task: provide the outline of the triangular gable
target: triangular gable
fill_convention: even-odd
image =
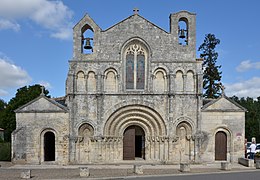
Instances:
[[[217,99],[213,100],[202,107],[202,111],[219,111],[224,112],[222,111],[233,112],[245,112],[246,110],[246,109],[234,101],[224,95],[222,95]]]
[[[88,14],[85,14],[83,18],[72,28],[75,30],[77,30],[75,29],[81,30],[81,28],[87,24],[92,28],[94,29],[91,29],[95,32],[97,31],[101,31],[101,29],[95,22]]]
[[[114,27],[119,25],[120,24],[125,23],[130,24],[126,21],[130,21],[137,20],[138,23],[138,17],[139,18],[146,21],[147,22],[151,25],[157,28],[166,33],[169,33],[160,27],[151,22],[138,14],[133,14],[135,15],[132,15],[119,22],[105,30],[103,31],[107,31],[114,28]],[[136,18],[137,18],[137,19],[133,19]]]
[[[17,113],[24,113],[29,112],[27,113],[34,112],[46,112],[44,113],[53,112],[67,112],[68,110],[66,107],[60,104],[55,101],[48,98],[42,95],[37,98],[24,105],[14,111]]]

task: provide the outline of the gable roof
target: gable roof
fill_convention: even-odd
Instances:
[[[24,105],[15,110],[15,113],[29,113],[36,112],[43,113],[60,112],[68,112],[68,108],[57,102],[43,95],[40,95],[40,96]]]
[[[226,96],[227,95],[222,94],[221,96],[216,99],[213,100],[207,103],[203,106],[201,110],[205,112],[205,111],[216,112],[246,112],[247,110],[243,107],[231,99]]]
[[[89,22],[87,23],[90,24],[90,25],[95,27],[96,28],[101,30],[101,29],[96,23],[89,15],[90,14],[86,14],[80,19],[82,20],[78,21],[76,25],[74,25],[73,29],[74,29],[79,26],[81,26],[82,22],[85,26],[85,22]]]
[[[145,18],[141,16],[138,14],[134,14],[130,16],[117,23],[110,27],[105,30],[102,31],[107,31],[120,24],[124,22],[133,18],[134,17],[140,18],[144,20],[153,26],[157,27],[157,28],[166,33],[170,33],[160,27],[151,22]]]

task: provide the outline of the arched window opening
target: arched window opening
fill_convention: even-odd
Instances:
[[[178,27],[178,31],[179,41],[179,45],[184,45],[182,46],[188,45],[188,20],[186,18],[182,18],[179,20]]]
[[[146,66],[146,54],[143,48],[140,44],[131,44],[127,49],[125,58],[126,72],[125,71],[126,77],[126,89],[129,90],[133,89],[140,90],[141,90],[145,88]]]
[[[94,72],[90,72],[88,73],[87,86],[88,92],[95,92],[96,90],[96,80],[95,73]]]
[[[145,58],[144,54],[140,54],[143,52],[138,52],[141,53],[137,55],[137,71],[136,75],[137,73],[136,77],[137,75],[136,82],[136,89],[144,89],[145,79],[144,81],[145,73]]]
[[[117,78],[115,72],[113,70],[109,70],[105,73],[104,82],[104,88],[105,92],[116,92],[117,90]]]
[[[154,82],[153,87],[154,85],[154,91],[157,93],[162,93],[166,91],[167,87],[166,87],[167,85],[166,80],[166,76],[164,71],[160,69],[161,70],[157,70],[155,73],[154,78]]]
[[[195,84],[194,75],[192,71],[188,71],[187,74],[186,91],[187,90],[189,92],[194,92],[195,86]]]
[[[175,85],[176,83],[176,91],[178,92],[182,92],[183,90],[183,86],[184,80],[183,79],[183,75],[182,71],[177,71],[176,76]]]
[[[93,53],[93,41],[94,33],[92,28],[87,24],[82,28],[82,41],[81,50],[83,54],[89,54]]]
[[[76,80],[77,84],[77,92],[84,92],[85,90],[85,76],[83,72],[81,71],[77,73],[77,82]]]
[[[55,136],[53,132],[46,132],[44,135],[44,161],[55,161]]]

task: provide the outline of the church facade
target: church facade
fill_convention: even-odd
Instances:
[[[167,32],[139,15],[136,9],[133,15],[105,30],[101,29],[89,15],[85,15],[76,25],[73,29],[73,56],[69,63],[69,68],[66,83],[66,95],[61,98],[47,98],[43,94],[34,100],[16,110],[16,129],[12,134],[12,162],[17,163],[40,164],[48,163],[65,164],[114,163],[129,161],[141,161],[173,164],[183,162],[192,162],[196,163],[222,161],[234,162],[240,157],[244,157],[245,117],[245,109],[229,99],[224,93],[216,100],[203,100],[202,95],[202,84],[203,80],[202,59],[196,59],[196,15],[186,11],[170,14],[170,31]]]

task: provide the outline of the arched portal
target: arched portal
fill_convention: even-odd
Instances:
[[[124,133],[123,140],[123,160],[133,160],[136,158],[140,158],[145,159],[145,134],[142,128],[134,125],[127,128]]]
[[[54,133],[49,131],[44,134],[44,161],[55,161],[55,137]]]
[[[225,132],[221,131],[220,131],[216,133],[215,138],[215,159],[216,161],[227,160],[227,136]]]
[[[126,143],[123,142],[126,135],[129,137],[134,137],[134,142],[128,146],[133,146],[137,149],[138,154],[134,153],[134,158],[131,155],[131,159],[133,159],[136,157],[140,157],[146,160],[161,160],[165,159],[164,153],[167,151],[168,147],[167,145],[162,145],[166,143],[165,139],[167,135],[165,122],[164,121],[158,112],[151,108],[143,105],[137,104],[133,105],[124,106],[115,111],[110,115],[108,119],[104,125],[104,136],[113,138],[116,137],[122,139],[118,145],[119,150],[118,152],[118,156],[121,160],[125,159],[123,150]],[[144,143],[145,140],[145,151],[140,153],[141,141]],[[132,132],[131,132],[130,128],[133,128]],[[132,134],[128,136],[127,133]],[[140,146],[138,150],[138,144]],[[132,152],[134,148],[132,147]],[[144,144],[141,146],[144,147]]]

